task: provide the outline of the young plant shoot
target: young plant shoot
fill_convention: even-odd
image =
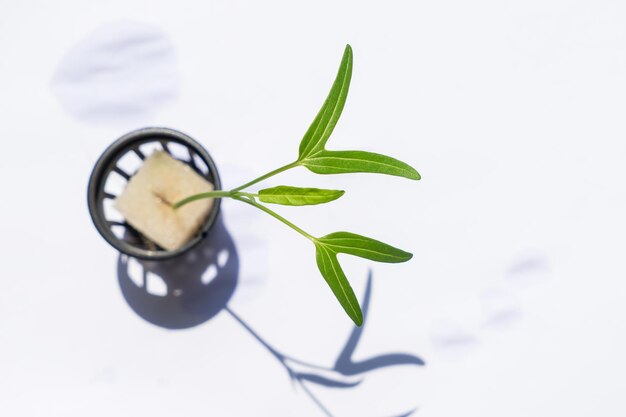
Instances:
[[[322,107],[300,143],[298,159],[229,191],[213,191],[192,195],[174,204],[175,209],[194,201],[207,198],[232,198],[260,209],[288,226],[312,242],[316,251],[316,259],[319,270],[343,308],[356,325],[361,326],[363,319],[361,309],[357,299],[337,259],[339,253],[349,254],[379,262],[396,263],[405,262],[412,258],[412,254],[371,238],[347,232],[335,232],[322,237],[314,237],[267,207],[263,203],[297,206],[323,204],[340,198],[345,191],[324,189],[281,186],[259,190],[258,194],[244,192],[248,187],[287,170],[302,166],[317,174],[338,174],[363,172],[393,175],[415,180],[421,179],[419,173],[409,165],[396,159],[384,155],[362,151],[336,151],[326,149],[326,144],[341,114],[347,97],[352,73],[353,59],[351,46],[347,45],[334,83]]]

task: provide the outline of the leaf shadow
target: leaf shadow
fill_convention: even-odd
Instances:
[[[422,359],[414,355],[403,353],[393,353],[385,354],[357,362],[352,361],[352,357],[363,333],[369,309],[372,287],[372,272],[370,268],[362,304],[362,308],[364,319],[364,324],[360,327],[354,327],[344,347],[337,358],[333,369],[344,375],[355,375],[390,366],[407,365],[423,366],[425,363]]]

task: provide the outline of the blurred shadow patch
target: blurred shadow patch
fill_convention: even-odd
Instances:
[[[97,29],[75,44],[61,60],[52,76],[51,89],[65,110],[72,116],[80,121],[92,124],[118,126],[128,124],[140,124],[148,122],[153,114],[159,109],[175,100],[179,91],[180,78],[174,46],[166,34],[156,27],[137,22],[121,21],[107,24]]]

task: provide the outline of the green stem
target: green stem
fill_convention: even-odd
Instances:
[[[242,195],[251,198],[258,197],[257,194],[246,193],[239,191],[287,170],[300,165],[298,160],[272,171],[249,182],[229,191],[224,191],[220,190],[197,194],[188,197],[174,204],[172,208],[177,209],[184,205],[197,200],[208,198],[219,198],[228,197],[235,198],[236,195]]]
[[[282,167],[272,171],[257,178],[230,191],[234,193],[264,180],[287,170],[295,167],[299,165],[299,161],[295,161]]]
[[[316,241],[316,238],[281,216],[270,209],[260,204],[255,201],[256,194],[242,192],[233,190],[229,191],[223,191],[214,191],[193,195],[182,200],[174,204],[172,208],[177,209],[184,205],[197,200],[208,198],[219,198],[228,197],[251,205],[263,211],[282,222],[308,239],[312,241]]]
[[[231,197],[233,193],[230,191],[217,190],[219,191],[212,191],[204,193],[196,194],[179,201],[172,206],[175,209],[177,209],[184,205],[197,200],[208,198],[214,198]]]
[[[238,196],[244,196],[252,199],[260,197],[259,196],[258,194],[243,192],[239,191],[234,193],[235,194]]]
[[[239,197],[236,195],[232,195],[233,199],[241,201],[251,205],[263,211],[282,222],[308,239],[314,242],[317,239],[297,226],[276,213],[275,212],[251,199]]]

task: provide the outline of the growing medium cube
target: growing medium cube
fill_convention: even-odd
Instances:
[[[187,165],[173,158],[165,152],[160,151],[154,153],[147,158],[136,174],[132,176],[123,192],[115,201],[115,206],[125,218],[128,223],[148,238],[163,248],[169,250],[174,250],[180,248],[194,236],[204,222],[212,207],[213,199],[205,199],[190,203],[178,209],[173,209],[172,205],[186,197],[194,194],[212,191],[213,185]]]

